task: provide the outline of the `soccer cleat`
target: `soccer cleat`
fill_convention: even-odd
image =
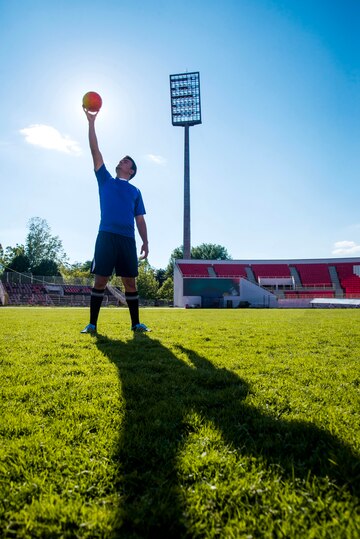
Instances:
[[[135,325],[131,328],[133,332],[141,333],[146,332],[150,332],[151,330],[144,324],[140,323]]]
[[[82,333],[88,333],[92,334],[96,333],[96,326],[92,324],[88,324],[81,332]]]

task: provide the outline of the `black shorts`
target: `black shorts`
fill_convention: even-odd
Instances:
[[[115,275],[123,277],[138,277],[138,263],[135,239],[110,232],[99,231],[95,246],[95,252],[91,268],[91,273],[102,276],[111,276],[115,269]]]

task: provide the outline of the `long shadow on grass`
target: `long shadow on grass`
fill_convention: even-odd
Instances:
[[[335,484],[346,487],[354,494],[359,495],[359,460],[351,450],[329,433],[305,422],[277,420],[248,405],[244,401],[250,389],[245,381],[226,369],[217,368],[204,357],[181,346],[177,346],[178,357],[156,340],[140,334],[131,341],[114,340],[100,335],[96,340],[97,346],[118,368],[126,410],[120,438],[118,455],[119,467],[118,488],[121,499],[117,529],[118,537],[182,537],[187,535],[186,522],[178,495],[177,458],[192,428],[186,419],[193,410],[215,424],[222,434],[225,443],[229,444],[241,454],[262,457],[268,465],[276,464],[280,473],[285,479],[306,478],[311,474],[320,477],[328,476]]]

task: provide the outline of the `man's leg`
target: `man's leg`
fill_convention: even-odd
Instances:
[[[95,281],[94,286],[91,291],[90,306],[90,322],[80,333],[95,333],[96,331],[97,322],[105,290],[109,277],[95,275]]]
[[[115,267],[116,275],[121,276],[122,281],[125,289],[125,295],[131,319],[131,329],[135,332],[139,332],[150,331],[145,325],[140,323],[139,318],[139,298],[137,289],[136,278],[138,271],[138,260],[136,250],[135,239],[119,236],[118,247],[118,255]]]
[[[95,275],[95,279],[94,286],[91,291],[90,310],[90,323],[96,327],[99,314],[104,295],[105,290],[109,277],[97,275]]]
[[[130,314],[132,327],[138,326],[139,322],[139,298],[137,290],[135,278],[131,277],[122,277],[122,281],[124,285],[125,289],[125,296],[129,310]]]

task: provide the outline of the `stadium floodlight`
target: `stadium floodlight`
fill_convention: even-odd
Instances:
[[[172,114],[172,125],[177,126],[190,126],[198,124],[201,124],[201,113],[200,90],[200,77],[199,72],[194,72],[190,73],[186,73],[170,75],[171,110]]]
[[[190,193],[189,138],[189,127],[194,125],[201,124],[200,79],[199,71],[190,73],[183,73],[170,75],[170,89],[171,103],[172,125],[185,127],[184,152],[184,230],[183,253],[183,259],[191,259],[190,222]]]

